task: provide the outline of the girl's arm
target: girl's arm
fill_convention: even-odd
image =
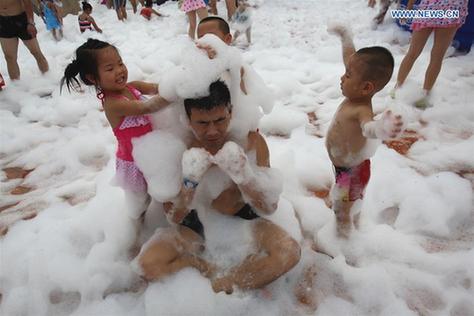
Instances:
[[[159,92],[159,88],[158,84],[154,83],[150,83],[141,81],[134,81],[129,83],[131,85],[141,92],[143,94],[147,95],[151,95],[158,94]]]
[[[90,16],[89,15],[88,19],[92,24],[94,28],[97,32],[102,33],[102,31],[97,25],[94,19]]]
[[[159,95],[155,95],[155,96],[145,101],[135,100],[131,100],[111,99],[104,101],[104,110],[110,115],[117,117],[129,116],[134,115],[141,115],[156,112],[164,108],[170,104],[169,102]]]

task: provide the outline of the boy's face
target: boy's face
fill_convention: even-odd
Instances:
[[[227,138],[229,124],[231,117],[231,113],[228,107],[224,105],[220,105],[209,110],[200,110],[195,108],[191,108],[189,119],[191,127],[197,140],[202,143],[207,150],[216,152],[223,146]]]
[[[345,72],[341,78],[341,85],[340,83],[342,94],[349,99],[354,99],[366,97],[372,92],[373,88],[373,84],[365,80],[363,80],[362,75],[364,64],[356,54],[353,54],[349,59],[348,65]]]
[[[198,25],[197,31],[197,35],[199,39],[200,38],[207,34],[213,34],[220,38],[220,39],[228,45],[232,42],[232,36],[230,33],[226,34],[219,28],[219,25],[217,21],[208,21]]]

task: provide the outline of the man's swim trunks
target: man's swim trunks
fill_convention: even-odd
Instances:
[[[348,168],[335,166],[336,182],[336,188],[338,191],[337,195],[341,195],[337,198],[345,202],[351,201],[355,201],[363,198],[365,188],[370,178],[370,160],[365,160],[360,164],[354,167]]]
[[[15,16],[0,16],[0,38],[19,38],[22,40],[30,40],[33,38],[27,31],[28,22],[27,20],[27,16],[25,12]]]
[[[197,214],[196,210],[191,210],[181,223],[181,225],[185,226],[189,228],[194,231],[202,237],[204,238],[204,229],[202,224]],[[239,217],[246,220],[252,220],[260,217],[256,213],[249,204],[245,204],[238,212],[233,215],[234,216]]]

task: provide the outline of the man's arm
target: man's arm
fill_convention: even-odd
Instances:
[[[235,143],[231,142],[226,143],[222,149],[215,155],[215,162],[222,170],[228,174],[237,185],[243,196],[246,201],[259,211],[265,214],[271,214],[276,210],[282,187],[280,179],[276,175],[273,169],[269,168],[269,158],[268,149],[265,141],[261,135],[257,135],[255,142],[255,148],[257,155],[257,166],[256,171],[252,168],[244,151],[240,146]]]
[[[27,17],[27,32],[34,38],[36,37],[37,31],[34,22],[34,18],[33,9],[32,5],[31,0],[21,0]]]

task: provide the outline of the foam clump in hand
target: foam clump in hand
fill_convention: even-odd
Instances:
[[[182,159],[182,168],[183,178],[191,180],[197,182],[199,182],[202,177],[212,164],[211,159],[211,155],[205,149],[201,148],[191,148],[184,152]]]
[[[249,181],[252,174],[252,170],[248,162],[248,160],[243,148],[234,142],[227,142],[223,147],[214,157],[214,162],[224,171],[229,175],[236,184],[241,184]]]

